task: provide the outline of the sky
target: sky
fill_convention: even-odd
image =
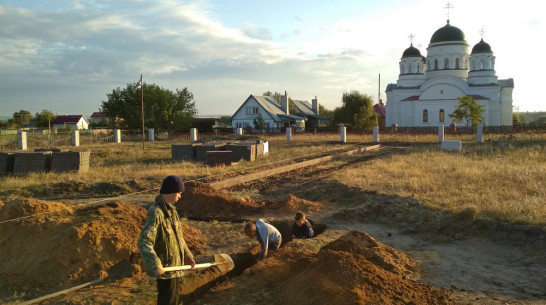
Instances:
[[[541,0],[500,1],[496,0],[451,0],[448,13],[447,1],[431,0],[341,0],[333,1],[311,0],[279,0],[275,1],[249,0],[119,0],[115,1],[95,0],[0,0],[0,120],[10,118],[18,110],[27,110],[34,114],[46,109],[57,114],[83,114],[88,117],[100,109],[109,92],[137,82],[142,74],[144,83],[153,84],[172,91],[187,88],[193,95],[199,115],[233,115],[250,94],[261,95],[266,91],[286,93],[293,99],[310,101],[316,96],[320,104],[330,110],[340,106],[343,93],[355,90],[370,95],[377,103],[378,93],[386,101],[385,86],[398,80],[401,53],[410,46],[410,35],[414,36],[412,42],[425,56],[432,33],[445,25],[449,15],[450,24],[462,30],[471,49],[482,37],[491,47],[496,57],[495,68],[499,79],[514,78],[513,104],[521,111],[546,111],[546,99],[539,95],[546,65],[544,60],[546,21]]]

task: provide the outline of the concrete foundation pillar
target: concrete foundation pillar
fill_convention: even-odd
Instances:
[[[379,128],[378,126],[374,126],[373,129],[373,142],[375,143],[379,142]]]
[[[155,139],[155,129],[153,128],[149,128],[148,131],[148,140],[150,141],[154,141]]]
[[[79,140],[79,130],[73,130],[71,134],[72,146],[76,146],[76,147],[80,145]]]
[[[26,132],[19,132],[18,135],[18,148],[21,150],[27,150],[27,136]]]
[[[339,127],[340,137],[341,144],[342,143],[346,143],[346,127],[342,126],[343,127]]]
[[[443,126],[438,126],[438,140],[441,144],[444,140],[444,126],[442,125]]]
[[[193,142],[198,140],[198,132],[197,128],[191,128],[190,131],[190,141]]]
[[[121,143],[121,130],[117,129],[114,132],[114,143]]]
[[[477,140],[475,140],[479,143],[483,143],[483,124],[481,124],[477,126]]]
[[[286,139],[287,141],[291,141],[292,139],[292,128],[288,127],[286,129]]]

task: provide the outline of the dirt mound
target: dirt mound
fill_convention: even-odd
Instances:
[[[403,274],[408,272],[415,264],[413,260],[405,254],[375,240],[366,233],[352,231],[325,245],[317,253],[311,250],[314,239],[304,241],[311,248],[305,248],[304,242],[292,247],[292,243],[288,243],[277,252],[245,271],[243,275],[234,281],[216,287],[210,295],[206,295],[201,301],[208,304],[226,304],[232,302],[242,303],[285,304],[311,304],[315,305],[346,304],[452,304],[449,291],[413,281]]]
[[[261,204],[249,199],[243,198],[232,198],[223,192],[210,187],[210,185],[193,181],[185,183],[186,191],[182,194],[181,203],[177,206],[180,208],[179,212],[181,216],[194,217],[236,217],[242,215],[254,214],[261,208]]]
[[[299,210],[306,211],[319,211],[321,206],[320,203],[305,200],[289,194],[286,199],[280,200],[274,200],[256,201],[246,198],[234,198],[219,190],[213,188],[207,184],[193,181],[185,183],[186,190],[182,195],[181,203],[178,207],[181,216],[197,218],[220,218],[222,219],[275,212],[278,213],[294,213]]]
[[[285,282],[286,302],[290,304],[449,304],[449,293],[440,289],[436,288],[407,279],[403,274],[408,272],[416,263],[404,253],[396,250],[375,240],[366,233],[352,231],[322,248],[319,252],[316,260],[310,264],[301,272]]]
[[[312,211],[319,211],[321,207],[320,203],[307,200],[299,198],[291,194],[289,194],[287,199],[281,200],[271,200],[266,202],[264,209],[267,209],[269,211],[290,212],[303,211],[307,212]]]
[[[3,288],[20,290],[35,289],[62,288],[106,276],[109,269],[124,260],[136,264],[140,261],[137,246],[137,239],[147,214],[147,210],[137,205],[120,202],[113,202],[100,206],[92,206],[78,209],[67,203],[26,199],[6,203],[0,210],[0,219],[4,220],[34,215],[14,222],[0,224],[0,246],[3,262],[0,266],[0,276]],[[200,231],[184,225],[186,241],[194,252],[199,245]],[[136,270],[141,269],[135,265]]]
[[[391,247],[377,241],[368,234],[356,231],[352,231],[347,234],[325,246],[322,250],[343,251],[364,256],[369,261],[381,268],[399,275],[404,276],[410,275],[417,265],[415,261],[405,253],[394,249]]]

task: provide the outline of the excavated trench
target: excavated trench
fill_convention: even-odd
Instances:
[[[226,273],[219,268],[215,266],[199,271],[194,272],[184,278],[184,282],[180,287],[180,295],[181,299],[184,304],[190,304],[198,300],[208,292],[213,287],[221,283],[239,276],[247,269],[258,263],[257,256],[260,250],[258,244],[247,252],[229,254],[234,264],[234,268],[230,271]],[[291,234],[292,221],[286,220],[270,221],[269,223],[278,229],[282,236],[283,240],[281,248],[292,241]],[[315,237],[323,233],[327,228],[326,224],[316,223],[310,220],[313,224]],[[251,221],[251,219],[246,219],[242,218],[233,220],[230,222],[241,223]],[[219,219],[206,219],[206,221],[217,220]],[[201,263],[202,259],[195,262]]]

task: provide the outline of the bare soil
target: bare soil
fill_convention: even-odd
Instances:
[[[546,233],[540,228],[476,221],[471,211],[453,215],[427,210],[414,199],[353,189],[325,179],[327,171],[304,169],[274,178],[234,188],[230,192],[241,192],[246,189],[260,190],[260,196],[272,199],[260,200],[230,196],[228,192],[212,189],[206,184],[195,182],[187,183],[187,189],[177,207],[183,219],[185,238],[196,258],[206,259],[215,253],[229,253],[236,261],[236,271],[220,276],[213,270],[188,272],[181,290],[185,303],[206,304],[546,304]],[[47,201],[28,198],[0,203],[0,303],[15,304],[101,278],[107,279],[103,282],[46,300],[39,304],[155,304],[155,282],[144,274],[136,246],[136,241],[146,215],[146,207],[151,203],[150,195],[83,207],[79,203],[64,201]],[[279,251],[260,262],[256,261],[257,242],[245,237],[242,231],[245,221],[263,218],[279,228],[285,242]],[[308,240],[291,240],[289,230],[294,212],[304,210],[320,230],[316,237]]]

